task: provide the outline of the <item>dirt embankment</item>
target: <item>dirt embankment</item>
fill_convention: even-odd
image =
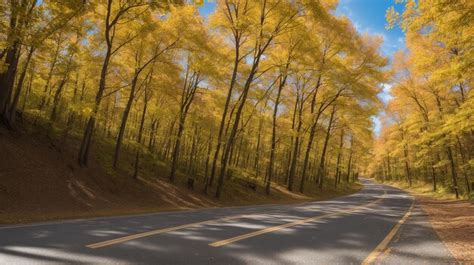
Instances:
[[[194,191],[187,190],[185,181],[174,184],[167,181],[167,172],[153,172],[147,176],[143,175],[137,180],[132,179],[128,174],[116,172],[109,174],[97,161],[101,160],[93,156],[87,168],[81,168],[76,165],[75,149],[77,142],[71,142],[69,147],[44,135],[39,135],[25,130],[13,133],[0,128],[0,224],[22,223],[58,219],[143,213],[170,210],[266,203],[283,203],[323,199],[355,192],[360,186],[336,190],[328,189],[321,193],[308,196],[288,192],[278,187],[273,189],[271,196],[266,196],[261,185],[254,191],[240,184],[229,182],[224,197],[218,201],[211,195],[207,196],[202,193],[200,186]],[[93,152],[99,154],[105,152]]]
[[[179,188],[165,181],[157,179],[146,185],[144,180],[135,181],[129,177],[115,176],[108,174],[96,163],[92,160],[88,168],[81,168],[76,165],[73,152],[65,151],[66,149],[44,136],[32,135],[24,132],[12,133],[1,129],[0,134],[0,223],[18,223],[54,219],[144,212],[169,209],[177,209],[216,206],[215,202],[205,197]]]
[[[474,264],[474,203],[469,201],[449,200],[438,200],[422,196],[416,196],[418,201],[428,215],[433,226],[437,233],[453,254],[462,264]]]

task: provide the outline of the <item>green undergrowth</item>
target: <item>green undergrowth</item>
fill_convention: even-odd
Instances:
[[[411,188],[405,181],[388,181],[384,182],[384,183],[410,192],[417,195],[426,196],[434,199],[443,200],[456,200],[455,194],[451,187],[442,183],[438,183],[436,191],[434,191],[432,183],[428,183],[423,181],[417,181],[413,180]],[[474,191],[468,194],[465,187],[460,183],[459,191],[460,199],[465,200],[474,200]]]

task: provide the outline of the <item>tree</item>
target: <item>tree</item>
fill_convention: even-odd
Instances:
[[[463,193],[468,194],[470,190],[470,176],[472,172],[467,162],[472,154],[464,147],[472,144],[472,130],[462,126],[464,133],[454,134],[442,129],[448,127],[454,117],[469,99],[472,79],[472,54],[467,51],[473,48],[469,31],[472,27],[469,11],[474,6],[471,2],[445,3],[435,3],[431,1],[405,1],[405,11],[401,14],[390,8],[387,13],[388,28],[398,25],[406,31],[409,54],[400,53],[395,56],[396,60],[394,64],[393,93],[394,97],[387,109],[387,116],[384,128],[386,139],[379,144],[378,157],[382,159],[381,153],[390,153],[390,157],[395,157],[395,163],[391,159],[388,171],[396,177],[402,173],[397,170],[399,164],[404,163],[406,181],[411,185],[415,182],[431,182],[435,191],[440,185],[446,186],[458,197]],[[387,147],[397,139],[401,139],[401,143],[396,145],[396,149],[389,152]],[[465,187],[458,186],[458,178],[462,174],[464,178]],[[465,118],[470,119],[468,114]]]

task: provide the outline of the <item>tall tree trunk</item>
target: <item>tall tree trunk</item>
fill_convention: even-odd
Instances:
[[[466,165],[466,160],[463,147],[460,140],[459,136],[456,136],[459,149],[463,166],[469,166],[469,164]],[[462,170],[464,176],[466,188],[467,194],[471,194],[471,190],[469,178],[465,168]]]
[[[294,138],[295,138],[292,133],[290,137],[290,145],[288,149],[288,158],[286,168],[285,180],[285,184],[288,184],[289,180],[290,173],[291,169],[292,159],[293,155],[292,152],[294,145]],[[295,130],[296,124],[296,120],[298,108],[299,98],[300,97],[296,97],[294,108],[293,107],[292,124],[291,130],[292,132]]]
[[[455,163],[453,154],[451,146],[450,147],[449,142],[446,150],[450,163],[452,179],[453,188],[456,195],[456,198],[459,198],[459,193],[457,179],[456,165]],[[441,98],[440,97],[436,92],[432,91],[433,96],[435,97],[439,113],[439,116],[440,120],[443,120],[443,116],[444,112],[441,102]],[[447,136],[443,134],[443,138]]]
[[[352,164],[353,148],[353,136],[351,135],[350,141],[349,156],[347,170],[346,179],[346,183],[349,184],[349,180],[351,169]]]
[[[245,84],[243,90],[242,94],[240,98],[240,102],[237,103],[238,105],[237,111],[235,115],[234,121],[225,146],[224,149],[221,161],[221,168],[216,193],[216,197],[220,198],[224,182],[225,175],[227,171],[228,162],[229,162],[230,155],[237,132],[240,124],[242,112],[246,102],[250,88],[256,74],[263,51],[261,51],[256,56],[253,61],[251,69]]]
[[[338,152],[336,166],[335,178],[334,187],[337,188],[337,184],[339,183],[340,171],[340,166],[343,149],[344,139],[344,129],[341,129],[340,140]]]
[[[214,153],[211,171],[211,175],[209,181],[209,186],[212,186],[214,181],[218,159],[223,140],[225,125],[232,95],[234,87],[236,82],[239,64],[240,62],[240,38],[237,34],[234,39],[236,39],[235,46],[234,64],[231,78],[226,100],[219,127],[219,132],[218,132],[216,148]]]
[[[6,54],[5,64],[8,65],[7,70],[0,74],[0,122],[2,121],[7,127],[11,128],[8,117],[8,112],[12,91],[13,91],[14,81],[16,73],[20,50],[20,44],[16,41],[8,50]]]
[[[254,170],[257,178],[259,176],[260,172],[259,173],[260,165],[260,157],[261,139],[262,130],[263,122],[263,121],[260,117],[259,121],[257,137],[257,141],[255,155],[254,166]]]
[[[280,76],[280,80],[274,107],[272,118],[272,128],[271,145],[269,162],[268,167],[268,176],[265,189],[266,194],[269,195],[270,193],[271,187],[271,183],[273,176],[273,170],[275,157],[276,141],[276,135],[277,119],[278,109],[280,101],[281,93],[285,85],[287,77],[286,73],[285,73],[284,77]],[[288,63],[287,65],[287,70],[288,68]]]
[[[412,187],[412,180],[411,173],[408,160],[408,152],[406,144],[404,146],[404,153],[405,163],[405,167],[407,176],[408,184],[409,182],[409,187]]]
[[[318,112],[311,126],[310,131],[309,137],[305,154],[302,171],[301,180],[299,190],[299,192],[303,193],[304,191],[304,187],[306,176],[306,171],[308,166],[309,158],[314,139],[317,124],[321,113],[319,112]]]
[[[15,93],[8,112],[8,122],[10,126],[14,126],[16,117],[16,110],[22,90],[27,71],[28,70],[31,59],[35,50],[34,46],[31,46],[28,52],[24,67],[22,72],[20,75]]]
[[[115,150],[113,160],[113,168],[117,168],[118,163],[122,145],[124,135],[127,123],[131,109],[135,96],[135,92],[138,80],[138,76],[136,73],[132,82],[130,94],[128,99],[127,104],[124,110],[120,127],[116,142]]]
[[[181,97],[178,130],[174,147],[172,159],[172,163],[169,178],[172,183],[175,179],[175,176],[179,157],[180,147],[182,134],[184,130],[185,121],[190,107],[193,101],[199,82],[199,73],[195,72],[189,77],[189,66],[186,72],[186,77]]]
[[[21,112],[24,116],[26,105],[26,104],[31,93],[32,84],[34,79],[34,75],[35,73],[34,68],[31,72],[29,79],[29,80],[26,92],[24,96],[23,105],[22,103]]]
[[[68,80],[70,71],[71,69],[71,65],[74,54],[72,53],[71,52],[66,68],[66,70],[62,79],[55,93],[54,99],[53,102],[53,108],[50,116],[50,120],[53,124],[55,122],[57,115],[57,110],[62,92]]]
[[[78,162],[80,166],[87,166],[90,151],[90,147],[94,129],[96,120],[96,116],[98,112],[99,108],[106,86],[106,80],[108,68],[111,56],[112,47],[110,42],[106,42],[108,43],[107,51],[102,66],[99,84],[99,89],[96,95],[93,110],[87,122],[86,128],[85,128],[79,152],[78,158]],[[110,0],[109,1],[111,6]]]
[[[242,132],[242,136],[241,134],[240,139],[238,146],[238,149],[236,157],[234,161],[234,165],[235,167],[239,167],[239,164],[241,156],[242,151],[244,144],[243,145],[245,136]]]
[[[184,123],[185,119],[181,113],[179,120],[178,127],[178,129],[176,139],[173,150],[172,162],[169,179],[172,183],[175,179],[176,170],[179,157],[180,147],[182,134],[184,130]]]
[[[319,188],[323,188],[324,174],[325,176],[324,168],[325,170],[326,153],[331,131],[335,113],[336,111],[336,107],[334,104],[331,114],[326,134],[325,141],[323,147],[320,163],[318,170],[317,179],[318,177],[319,183]]]
[[[293,188],[294,178],[295,176],[299,151],[300,137],[300,133],[302,125],[302,119],[303,101],[302,97],[300,100],[300,95],[297,94],[297,105],[299,105],[298,110],[298,123],[296,127],[296,136],[294,139],[294,147],[291,153],[292,157],[291,158],[291,162],[288,177],[288,184],[287,189],[292,192]]]
[[[212,134],[210,134],[209,137],[208,142],[208,146],[206,158],[204,176],[204,187],[203,191],[206,195],[207,194],[209,185],[209,174],[208,176],[209,164],[211,155],[212,147]]]
[[[432,179],[433,187],[433,191],[436,191],[437,189],[437,184],[436,173],[433,161],[433,159],[430,160],[430,164],[429,166],[431,170]]]
[[[447,154],[450,161],[451,171],[453,187],[457,200],[459,197],[459,193],[457,179],[457,174],[454,159],[451,147],[449,145],[447,148]]]
[[[35,118],[34,123],[35,125],[39,117],[41,112],[46,105],[46,104],[48,100],[48,95],[50,94],[51,82],[56,65],[58,60],[61,44],[61,37],[60,35],[56,44],[56,47],[52,62],[47,75],[46,81],[43,92],[43,95],[40,101],[38,114]]]
[[[69,112],[66,122],[65,130],[63,131],[62,142],[63,147],[66,143],[69,133],[73,126],[73,124],[76,118],[77,112],[75,109],[71,109]],[[74,87],[73,93],[72,104],[76,104],[78,100],[77,98],[78,92],[79,78],[79,74],[77,71]]]
[[[150,136],[148,144],[148,148],[149,152],[154,153],[154,149],[156,141],[156,137],[157,129],[160,123],[160,121],[158,118],[154,118],[151,124]]]
[[[194,128],[194,132],[191,143],[192,142],[191,146],[189,163],[188,168],[188,175],[190,176],[194,176],[195,174],[195,170],[196,164],[195,162],[197,158],[199,150],[198,148],[200,139],[200,132],[198,126],[195,125]]]
[[[78,162],[80,166],[87,166],[92,138],[95,126],[96,120],[103,94],[106,88],[106,81],[108,69],[112,55],[125,45],[120,45],[113,50],[113,41],[117,23],[120,17],[124,15],[130,7],[130,6],[126,9],[122,6],[114,18],[112,18],[112,12],[113,0],[107,0],[104,35],[106,43],[106,50],[102,66],[99,82],[99,87],[96,95],[92,112],[88,120],[86,128],[83,135],[78,157]]]
[[[2,123],[7,126],[7,128],[12,129],[9,118],[10,102],[14,88],[14,84],[18,63],[20,59],[20,52],[24,31],[29,25],[34,8],[36,7],[37,1],[9,1],[10,6],[9,19],[6,27],[6,47],[4,47],[4,51],[0,53],[0,59],[7,67],[6,71],[0,71],[0,124]]]
[[[174,117],[174,118],[171,122],[170,120],[170,124],[167,135],[164,137],[163,142],[165,144],[161,145],[163,146],[161,154],[161,158],[162,160],[166,160],[168,158],[168,154],[172,144],[172,135],[175,128],[176,121],[178,117]]]
[[[142,113],[140,120],[140,124],[139,126],[137,142],[140,144],[142,143],[142,138],[145,121],[147,112],[148,101],[149,99],[147,93],[147,87],[145,87],[144,97],[144,101]],[[135,163],[133,177],[134,179],[138,179],[139,167],[140,153],[140,149],[141,148],[137,147],[135,159]]]
[[[307,167],[308,167],[309,158],[313,144],[317,123],[318,125],[319,118],[323,110],[323,104],[321,104],[321,108],[315,113],[316,102],[319,89],[322,83],[322,69],[324,65],[325,59],[325,51],[324,53],[322,63],[320,69],[316,86],[313,93],[311,104],[311,117],[313,118],[311,126],[310,131],[309,137],[305,154],[302,171],[301,180],[299,190],[302,194],[304,191],[304,183],[305,185]]]

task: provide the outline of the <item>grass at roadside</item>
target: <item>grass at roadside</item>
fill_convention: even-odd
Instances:
[[[456,198],[454,193],[450,190],[451,189],[441,185],[438,185],[437,190],[433,192],[433,187],[431,183],[429,183],[418,181],[414,181],[411,188],[406,182],[388,181],[382,183],[399,188],[408,191],[413,194],[421,196],[425,196],[429,197],[433,199],[444,200],[455,200]],[[465,199],[474,198],[473,196],[463,192],[460,193],[461,199]]]

